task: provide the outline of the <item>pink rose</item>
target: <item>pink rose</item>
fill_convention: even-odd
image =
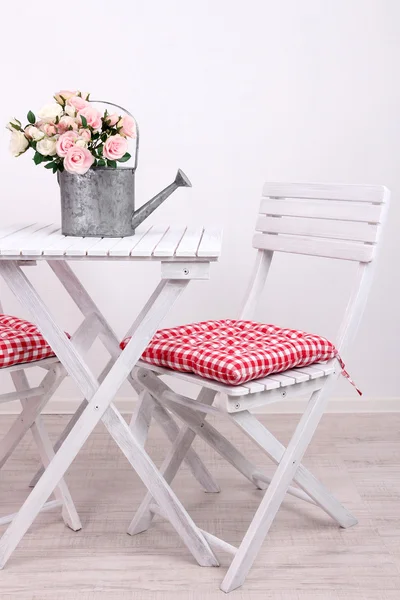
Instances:
[[[114,114],[107,115],[107,116],[105,119],[106,122],[112,127],[116,125],[120,118],[118,114],[117,116],[117,113],[112,113]]]
[[[59,157],[66,157],[68,150],[74,146],[76,141],[78,137],[77,133],[73,131],[68,131],[62,134],[58,139],[56,145],[56,151]]]
[[[122,158],[127,151],[128,145],[127,139],[118,134],[108,138],[105,143],[103,150],[103,156],[110,160],[117,160]]]
[[[79,129],[79,136],[86,141],[90,141],[91,139],[91,133],[89,129],[88,129],[83,128]]]
[[[121,129],[120,132],[124,135],[131,138],[135,138],[136,136],[136,125],[135,121],[132,116],[127,115],[123,117],[122,117],[118,125]]]
[[[66,101],[71,97],[76,95],[76,91],[64,90],[58,91],[60,92],[55,93],[54,97],[58,103],[63,105],[65,101]]]
[[[78,112],[78,119],[82,116],[86,117],[87,124],[94,129],[100,129],[102,125],[102,118],[101,114],[98,110],[93,107],[89,105],[84,108]]]
[[[45,122],[43,121],[39,121],[36,126],[46,135],[50,137],[56,134],[57,132],[56,126],[54,124]]]
[[[73,96],[68,99],[67,104],[73,107],[78,111],[79,111],[85,108],[90,104],[80,96]]]
[[[64,167],[67,172],[81,175],[86,173],[92,165],[94,161],[94,157],[93,156],[88,149],[74,145],[68,150],[66,155],[64,159]]]
[[[59,133],[63,133],[65,132],[72,127],[73,131],[78,129],[78,124],[77,124],[75,119],[69,116],[62,116],[57,126],[57,128]]]

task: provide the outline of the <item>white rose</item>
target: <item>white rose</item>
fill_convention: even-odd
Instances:
[[[13,129],[10,142],[9,149],[12,155],[16,157],[25,152],[29,145],[29,143],[27,139],[23,133]]]
[[[74,118],[76,115],[76,109],[71,105],[66,104],[65,109],[65,113],[69,116]]]
[[[86,148],[87,146],[87,140],[86,140],[83,138],[78,138],[75,143],[75,145],[79,147]]]
[[[55,103],[44,105],[38,114],[39,118],[47,122],[51,121],[55,121],[57,117],[60,118],[63,113],[63,108],[59,104]]]
[[[21,127],[21,122],[16,119],[13,119],[7,124],[6,128],[12,132],[16,130],[15,129],[12,125],[12,124],[18,126],[16,127]]]
[[[50,137],[45,137],[45,138],[41,140],[37,143],[36,150],[41,154],[45,156],[54,156],[56,153],[56,147],[57,139],[54,137],[48,138]]]
[[[45,134],[36,127],[32,125],[31,125],[27,127],[26,126],[25,132],[26,136],[31,139],[35,141],[40,141],[38,140],[44,139],[43,138]]]

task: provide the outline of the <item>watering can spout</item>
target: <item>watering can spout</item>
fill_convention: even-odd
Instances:
[[[132,220],[132,228],[134,229],[141,223],[159,206],[179,187],[192,187],[191,183],[183,171],[179,168],[175,180],[169,185],[146,203],[133,213]]]

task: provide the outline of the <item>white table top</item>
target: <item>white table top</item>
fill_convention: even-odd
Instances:
[[[122,238],[74,237],[62,235],[59,224],[21,223],[8,226],[0,227],[0,260],[18,260],[57,259],[67,260],[82,259],[153,260],[215,261],[219,258],[222,239],[222,231],[214,227],[192,226],[173,226],[147,225],[143,223],[136,231],[136,235]]]

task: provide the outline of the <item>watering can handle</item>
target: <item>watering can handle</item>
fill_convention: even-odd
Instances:
[[[138,124],[134,116],[126,109],[121,106],[118,105],[107,101],[95,100],[88,100],[91,102],[104,104],[118,108],[125,112],[125,113],[133,118],[135,122],[136,128],[136,139],[135,158],[134,169],[138,168],[137,167],[138,162],[139,140],[139,129]]]

